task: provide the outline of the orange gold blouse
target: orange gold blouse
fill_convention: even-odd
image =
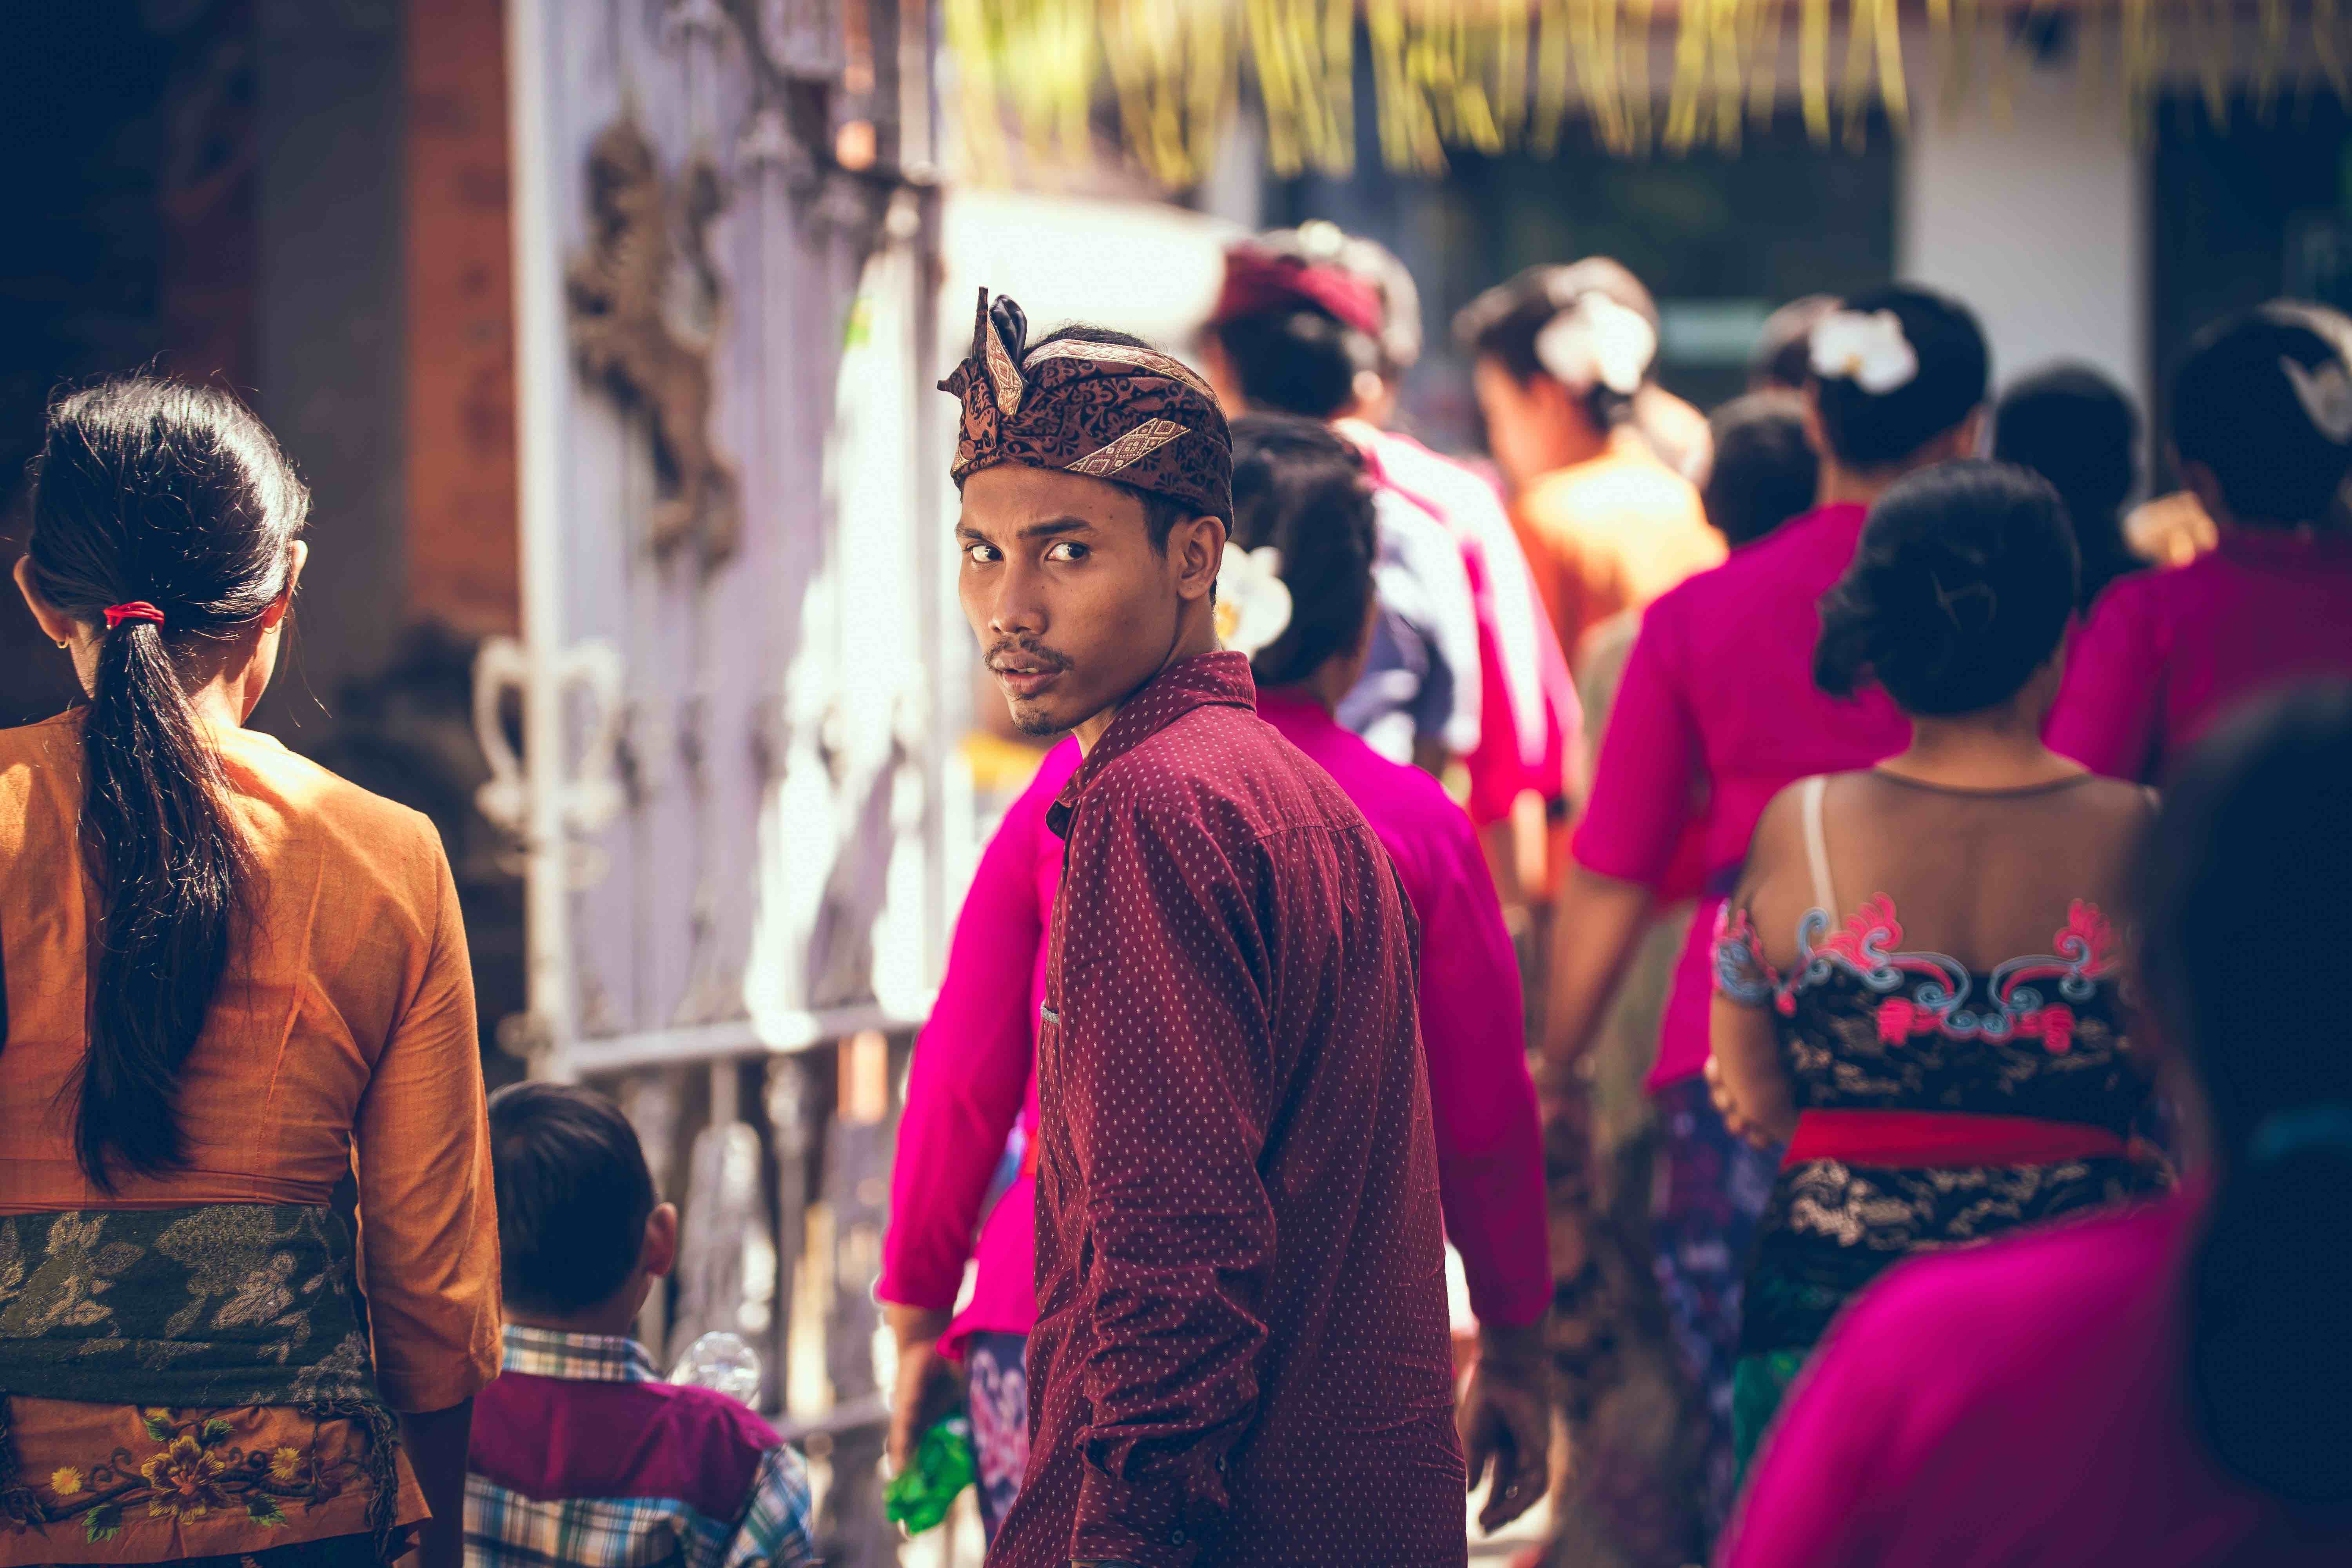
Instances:
[[[190,1155],[186,1167],[161,1179],[122,1175],[112,1195],[93,1189],[74,1161],[72,1079],[84,1053],[89,890],[77,844],[81,787],[79,713],[0,732],[0,965],[5,965],[8,1029],[0,1051],[0,1213],[226,1202],[324,1205],[346,1171],[357,1179],[360,1263],[381,1390],[394,1410],[418,1414],[460,1404],[497,1373],[499,1352],[499,1252],[473,991],[454,883],[436,832],[420,815],[362,791],[254,731],[217,737],[250,858],[250,929],[241,932],[206,1026],[182,1070],[178,1106]],[[290,1409],[164,1413],[20,1397],[9,1405],[21,1475],[50,1516],[45,1531],[0,1530],[0,1568],[32,1562],[135,1562],[248,1552],[366,1530],[365,1433],[341,1422],[313,1423]],[[249,1508],[235,1482],[244,1466],[302,1470],[313,1500],[306,1508]],[[403,1521],[424,1518],[422,1500],[403,1461]]]

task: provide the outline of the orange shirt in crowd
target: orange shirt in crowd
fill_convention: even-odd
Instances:
[[[156,1179],[123,1173],[112,1195],[91,1187],[74,1160],[72,1079],[84,1056],[89,893],[76,843],[82,782],[79,712],[0,733],[0,964],[5,964],[8,1030],[0,1056],[0,1213],[163,1207],[215,1203],[324,1205],[346,1173],[357,1179],[360,1260],[381,1390],[394,1411],[421,1414],[461,1404],[499,1369],[499,1269],[492,1179],[471,976],[453,881],[436,831],[422,816],[366,793],[255,731],[233,731],[217,741],[251,858],[251,930],[240,931],[205,1028],[181,1071],[178,1105],[190,1158],[184,1170]],[[314,1422],[288,1407],[165,1412],[18,1396],[8,1408],[19,1474],[49,1516],[44,1531],[0,1529],[0,1565],[246,1554],[368,1530],[365,1429],[352,1421]],[[310,1505],[288,1500],[274,1524],[205,1486],[221,1467],[253,1464],[317,1481]],[[404,1456],[400,1520],[414,1522],[427,1511]]]
[[[1687,577],[1721,563],[1727,553],[1721,536],[1707,525],[1696,489],[1657,458],[1639,433],[1621,426],[1601,455],[1548,474],[1528,484],[1514,500],[1514,521],[1538,585],[1571,666],[1580,668],[1581,642],[1587,633],[1622,610],[1641,608]]]

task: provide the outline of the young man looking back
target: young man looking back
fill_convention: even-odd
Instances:
[[[1075,730],[1087,754],[1048,818],[1068,843],[1065,888],[1055,915],[1038,1057],[1037,1322],[1030,1342],[1031,1447],[1026,1483],[989,1553],[991,1568],[1222,1563],[1461,1564],[1465,1559],[1462,1459],[1454,1431],[1433,1136],[1414,1016],[1415,925],[1380,842],[1335,783],[1257,719],[1246,658],[1219,650],[1212,605],[1231,513],[1229,436],[1209,389],[1177,362],[1117,334],[1066,331],[1031,349],[1018,307],[983,298],[971,355],[945,385],[964,402],[958,455],[961,603],[1017,724],[1036,734]]]

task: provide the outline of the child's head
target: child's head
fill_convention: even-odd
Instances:
[[[492,1097],[488,1104],[505,1298],[511,1319],[591,1332],[625,1333],[655,1280],[667,1273],[675,1258],[677,1218],[674,1205],[659,1203],[635,1132],[610,1101],[585,1088],[530,1081],[509,1087]]]

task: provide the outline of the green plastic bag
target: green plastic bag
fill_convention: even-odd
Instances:
[[[968,1418],[957,1414],[941,1420],[921,1435],[912,1464],[889,1480],[885,1490],[886,1515],[891,1521],[900,1524],[910,1536],[936,1528],[946,1517],[956,1497],[975,1479],[975,1464]]]

